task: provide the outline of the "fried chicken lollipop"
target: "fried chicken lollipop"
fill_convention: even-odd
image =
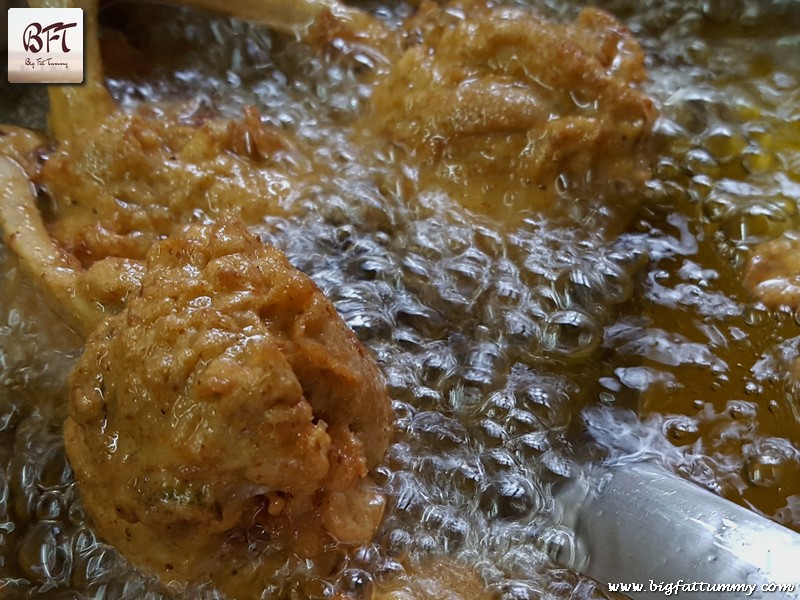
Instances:
[[[54,85],[49,87],[49,137],[0,124],[0,222],[7,246],[21,258],[21,263],[45,290],[55,308],[80,332],[87,335],[107,315],[120,311],[129,295],[138,289],[144,258],[151,243],[171,234],[174,227],[196,220],[199,213],[212,218],[234,208],[248,224],[258,223],[267,215],[286,215],[307,184],[314,183],[324,176],[325,165],[314,164],[287,132],[264,123],[256,107],[247,107],[242,118],[230,119],[203,112],[187,103],[143,103],[131,112],[117,106],[105,86],[100,47],[97,0],[31,0],[34,8],[82,7],[86,22],[86,81],[80,85]],[[333,0],[263,0],[227,4],[219,0],[183,0],[187,4],[222,10],[257,19],[282,31],[299,35],[323,12],[336,23],[358,21],[361,12],[344,8]],[[35,196],[41,191],[49,199],[43,220]]]
[[[91,336],[71,377],[69,416],[65,426],[66,447],[87,511],[101,537],[118,547],[132,562],[157,572],[164,580],[190,581],[210,575],[224,591],[235,577],[225,569],[247,554],[247,541],[255,531],[291,553],[313,557],[330,543],[359,544],[372,539],[384,505],[369,476],[388,446],[392,414],[386,391],[374,362],[314,283],[291,265],[280,251],[262,244],[236,219],[226,218],[213,225],[191,226],[184,233],[155,244],[149,251],[141,291],[119,314],[106,319]]]
[[[649,175],[648,154],[645,144],[657,115],[653,102],[635,86],[646,79],[643,51],[629,31],[606,12],[586,7],[572,24],[548,21],[529,9],[495,6],[485,0],[462,0],[442,6],[426,1],[404,27],[408,48],[374,89],[367,126],[377,130],[412,156],[405,169],[417,168],[421,189],[440,188],[473,210],[507,220],[520,209],[552,210],[560,187],[578,190],[596,197],[620,187],[642,184]]]

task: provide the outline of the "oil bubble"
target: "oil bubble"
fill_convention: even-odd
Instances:
[[[565,357],[580,358],[590,353],[596,349],[602,340],[600,331],[596,323],[587,315],[574,310],[554,312],[548,319],[543,331],[543,345],[546,351]]]

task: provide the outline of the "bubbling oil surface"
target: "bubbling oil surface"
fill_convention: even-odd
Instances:
[[[374,56],[326,57],[254,26],[177,9],[155,8],[170,18],[151,19],[139,41],[164,60],[145,80],[133,73],[111,73],[110,88],[123,107],[160,99],[191,98],[198,111],[236,115],[249,103],[259,107],[264,119],[295,134],[315,148],[315,158],[336,165],[335,174],[312,186],[299,217],[267,219],[257,231],[318,283],[351,327],[376,355],[394,400],[398,434],[378,477],[391,501],[375,543],[346,558],[331,576],[301,561],[290,564],[263,597],[322,598],[341,592],[368,599],[400,587],[445,555],[472,566],[500,598],[604,598],[598,585],[551,565],[549,554],[571,548],[571,533],[552,525],[553,486],[574,475],[584,462],[653,460],[795,529],[800,529],[800,407],[788,367],[800,344],[797,316],[752,304],[740,285],[743,263],[753,244],[797,227],[800,192],[800,7],[784,2],[640,2],[613,0],[604,5],[634,29],[650,56],[650,92],[661,104],[656,175],[628,232],[616,238],[604,234],[610,217],[591,204],[563,222],[523,214],[510,229],[466,212],[454,201],[430,189],[408,203],[392,149],[360,148],[349,139],[347,126],[362,113],[369,90],[360,73],[374,67]],[[138,571],[91,533],[63,449],[61,426],[65,413],[66,377],[82,342],[51,315],[6,251],[2,249],[0,311],[0,456],[0,598],[218,598],[211,588],[172,589]],[[367,7],[387,21],[398,22],[411,9],[370,3]],[[579,3],[537,3],[547,15],[574,16]],[[19,98],[6,96],[8,118],[20,120]]]

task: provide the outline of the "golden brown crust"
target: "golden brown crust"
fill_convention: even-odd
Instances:
[[[446,10],[430,2],[423,3],[416,17],[407,24],[409,47],[386,78],[375,87],[369,126],[378,129],[395,143],[408,149],[418,160],[422,185],[443,188],[469,207],[492,214],[508,212],[510,206],[546,208],[555,198],[556,179],[561,175],[577,181],[641,183],[649,173],[641,142],[649,135],[656,113],[653,103],[634,86],[645,79],[644,56],[638,44],[624,27],[603,11],[586,8],[573,24],[550,23],[529,10],[490,7],[483,1],[449,3]]]
[[[55,201],[55,212],[49,228],[56,240],[86,265],[106,257],[142,258],[155,240],[169,234],[175,223],[186,222],[196,210],[213,217],[230,208],[238,208],[246,222],[257,222],[266,215],[285,214],[281,204],[298,188],[294,176],[305,166],[299,166],[291,143],[282,135],[263,124],[257,109],[249,108],[241,120],[209,120],[181,115],[179,107],[141,108],[132,114],[114,112],[89,134],[62,142],[43,165],[39,182]]]
[[[66,425],[66,446],[88,511],[101,535],[135,562],[151,568],[165,578],[192,579],[202,576],[225,546],[257,526],[290,551],[313,556],[328,542],[357,543],[369,541],[380,518],[383,506],[368,477],[388,446],[391,416],[388,398],[375,364],[316,286],[288,263],[282,253],[259,242],[237,220],[225,219],[213,226],[192,226],[186,233],[155,244],[149,253],[141,293],[94,332],[71,378],[70,415]]]

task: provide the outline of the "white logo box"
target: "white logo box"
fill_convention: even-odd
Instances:
[[[84,76],[84,27],[83,10],[78,8],[10,8],[8,12],[8,81],[12,83],[82,83]]]

